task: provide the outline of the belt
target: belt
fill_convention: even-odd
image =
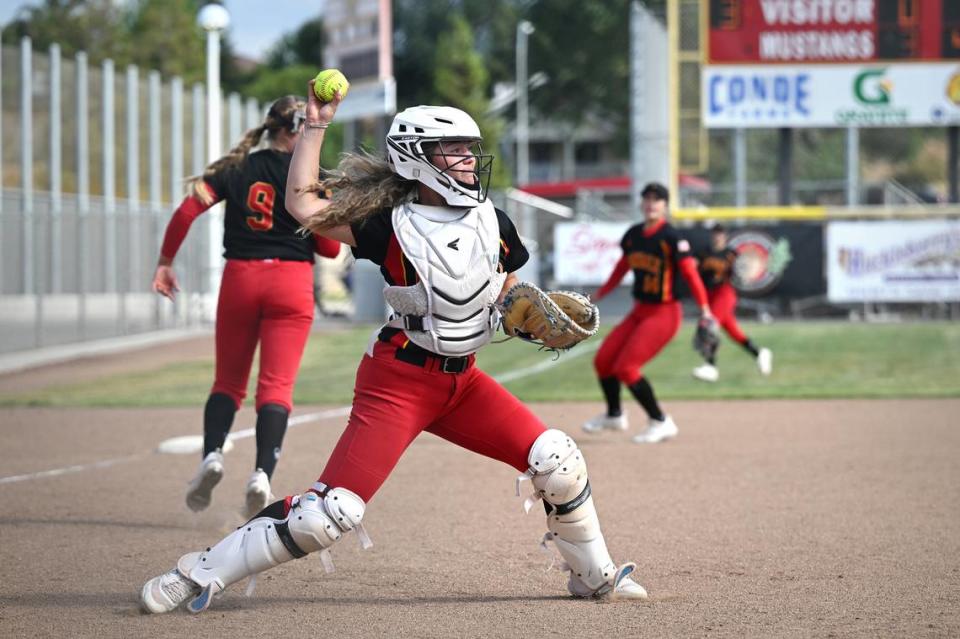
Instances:
[[[410,342],[404,348],[398,347],[395,352],[395,359],[431,370],[434,366],[439,370],[445,373],[458,374],[466,372],[473,363],[473,358],[469,356],[443,356],[432,353]]]

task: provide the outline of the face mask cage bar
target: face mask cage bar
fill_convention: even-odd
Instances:
[[[482,145],[479,140],[469,140],[472,157],[476,159],[472,172],[474,176],[474,183],[470,184],[461,181],[449,173],[459,171],[458,166],[469,160],[470,156],[458,153],[451,153],[444,150],[444,145],[464,141],[446,138],[421,140],[418,145],[418,151],[442,178],[446,178],[451,188],[474,200],[479,204],[486,200],[492,175],[492,166],[495,155],[483,153]],[[441,156],[446,160],[447,168],[442,170],[429,161],[430,156]]]

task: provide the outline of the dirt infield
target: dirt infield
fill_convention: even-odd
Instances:
[[[566,598],[563,578],[536,547],[545,527],[539,511],[525,517],[513,492],[515,472],[426,435],[416,441],[370,506],[365,522],[376,546],[364,552],[350,536],[333,551],[338,571],[325,576],[320,561],[311,557],[279,567],[260,579],[255,597],[247,600],[239,583],[199,619],[180,612],[162,616],[141,616],[135,602],[142,581],[171,567],[180,553],[204,547],[240,522],[241,493],[253,456],[253,439],[242,440],[227,458],[229,470],[210,510],[197,518],[183,507],[183,489],[197,462],[196,456],[170,456],[151,452],[163,438],[197,433],[200,410],[84,410],[18,409],[5,411],[0,430],[0,466],[3,477],[112,460],[113,464],[66,474],[0,483],[0,635],[5,637],[94,636],[278,636],[319,636],[514,637],[558,633],[574,636],[957,636],[960,632],[960,427],[960,400],[915,401],[695,402],[669,405],[682,430],[677,441],[650,447],[633,446],[626,435],[591,437],[576,434],[576,424],[596,410],[596,404],[539,405],[534,408],[548,422],[574,433],[586,454],[603,525],[615,559],[638,561],[639,579],[652,594],[649,603],[607,604]],[[276,493],[298,492],[317,475],[345,420],[340,417],[291,429],[275,482]],[[250,427],[254,415],[244,410],[235,428]]]

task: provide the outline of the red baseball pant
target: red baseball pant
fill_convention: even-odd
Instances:
[[[682,309],[678,301],[659,304],[635,303],[634,307],[624,320],[614,328],[604,340],[594,359],[594,366],[599,378],[615,377],[628,386],[634,384],[643,377],[642,366],[655,357],[677,333],[680,327],[682,318]]]
[[[396,346],[383,342],[375,342],[372,356],[364,355],[357,372],[354,402],[348,424],[319,478],[319,482],[330,487],[341,487],[352,491],[368,502],[384,482],[410,443],[424,430],[469,450],[503,462],[522,472],[528,469],[527,459],[530,448],[546,427],[526,406],[488,375],[473,365],[461,375],[438,371],[435,359],[423,367],[395,359]]]
[[[305,261],[261,260],[231,260],[227,261],[221,284],[216,319],[216,374],[211,393],[221,393],[230,396],[239,408],[245,396],[255,349],[260,343],[260,363],[256,396],[256,410],[265,404],[278,404],[291,411],[293,390],[301,358],[313,321],[314,306],[312,265]]]
[[[738,299],[735,288],[727,282],[717,287],[708,291],[708,298],[711,311],[721,326],[733,340],[742,344],[746,342],[747,338],[736,321],[735,311]]]

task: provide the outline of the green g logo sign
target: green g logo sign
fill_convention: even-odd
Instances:
[[[854,96],[860,102],[867,105],[884,105],[890,103],[890,92],[892,88],[892,83],[888,80],[883,78],[886,69],[876,69],[864,71],[857,75],[854,81]]]

